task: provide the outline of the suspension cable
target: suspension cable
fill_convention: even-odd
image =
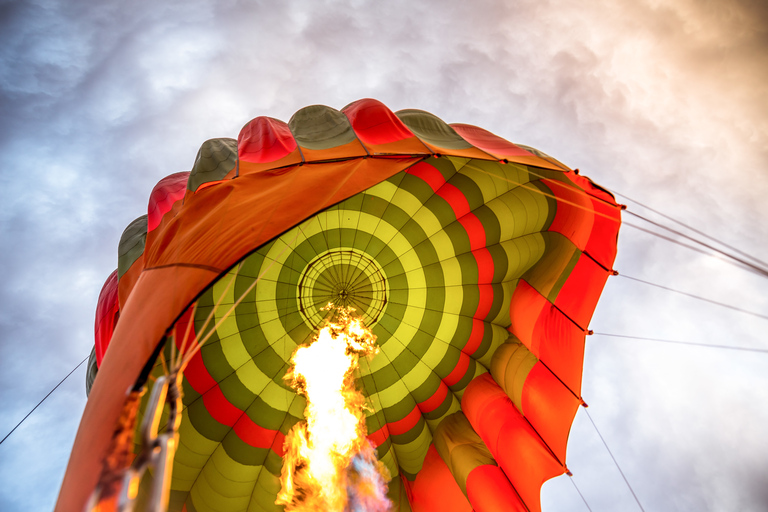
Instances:
[[[751,265],[747,266],[729,257],[726,257],[716,252],[714,253],[695,246],[687,244],[676,239],[634,224],[627,222],[623,222],[623,226],[630,227],[657,237],[664,240],[689,249],[704,255],[716,258],[737,268],[753,273],[762,277],[768,277],[768,273],[761,270],[755,270]]]
[[[683,295],[706,302],[737,311],[754,316],[768,320],[768,315],[763,314],[747,310],[728,304],[720,302],[693,294],[661,285],[623,274],[616,274],[631,280],[652,286],[669,291]]]
[[[696,346],[734,350],[768,353],[768,349],[747,347],[741,347],[725,345],[712,344],[695,342],[674,340],[635,336],[609,333],[593,332],[590,334],[608,337],[640,340],[678,344]]]
[[[45,401],[54,391],[86,361],[87,361],[90,356],[91,355],[87,356],[78,364],[55,386],[48,392],[38,404],[33,407],[21,421],[15,426],[13,428],[0,442],[1,445],[23,422]]]
[[[567,473],[571,482],[584,503],[589,512],[592,512],[592,510],[581,491],[580,490],[576,484],[572,473],[568,472],[570,473]]]
[[[681,232],[642,216],[629,210],[626,210],[627,214],[631,215],[648,223],[691,241],[739,263],[754,270],[755,272],[764,277],[768,277],[768,270],[760,266],[733,255]],[[652,234],[655,232],[648,231]]]
[[[613,191],[614,194],[622,197],[638,205],[671,221],[727,248],[745,257],[750,259],[768,269],[768,263],[753,256],[737,248],[701,231],[657,210],[646,205],[621,193]]]
[[[609,454],[633,496],[637,504],[641,511],[645,512],[638,498],[628,480],[618,463],[612,452],[608,446],[605,440],[600,432],[588,411],[585,406],[584,410],[586,414]]]

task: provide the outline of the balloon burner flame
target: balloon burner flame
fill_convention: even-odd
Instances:
[[[356,389],[354,375],[360,356],[372,356],[379,352],[375,336],[362,324],[361,320],[352,316],[353,308],[336,308],[329,304],[328,309],[334,310],[334,318],[321,329],[312,343],[297,348],[291,359],[292,365],[285,377],[286,381],[299,393],[306,397],[305,420],[296,424],[288,433],[284,444],[285,452],[281,478],[282,487],[275,504],[284,505],[287,512],[385,512],[390,510],[391,503],[387,496],[387,483],[390,478],[388,470],[377,458],[376,450],[367,438],[365,419],[365,397]]]

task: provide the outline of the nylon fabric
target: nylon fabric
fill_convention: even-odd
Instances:
[[[393,477],[389,492],[397,510],[494,511],[506,504],[513,510],[538,510],[541,483],[564,471],[565,442],[579,400],[585,331],[615,256],[620,213],[611,195],[541,151],[511,143],[475,126],[449,125],[430,113],[414,110],[395,112],[369,98],[339,110],[317,105],[299,110],[288,123],[269,118],[254,118],[235,139],[206,140],[190,173],[178,173],[159,183],[151,195],[148,217],[127,229],[119,248],[116,325],[96,327],[109,346],[95,379],[56,510],[81,509],[110,444],[111,429],[122,408],[123,398],[160,342],[164,345],[150,375],[159,376],[172,351],[180,352],[187,327],[193,339],[208,338],[183,373],[184,407],[173,473],[170,510],[275,510],[286,432],[303,417],[304,400],[282,381],[292,352],[309,341],[326,316],[321,308],[329,302],[355,307],[378,338],[381,349],[377,357],[362,360],[356,379],[368,402],[365,420],[369,439]]]

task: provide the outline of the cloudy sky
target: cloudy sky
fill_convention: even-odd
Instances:
[[[571,3],[540,0],[410,1],[174,1],[0,0],[0,438],[92,349],[95,302],[103,282],[116,265],[117,242],[126,224],[144,212],[152,185],[167,174],[190,169],[201,142],[212,137],[235,137],[246,121],[260,114],[286,120],[302,106],[322,103],[339,109],[357,98],[376,97],[392,109],[415,108],[430,111],[446,121],[479,125],[508,139],[543,150],[610,189],[659,210],[764,260],[768,257],[768,8],[762,0],[591,0]],[[591,415],[646,510],[671,511],[767,510],[768,354],[599,336],[588,337],[583,393]],[[768,320],[691,299],[625,278],[625,274],[767,315],[768,280],[626,226],[621,233],[616,267],[623,275],[610,279],[591,325],[595,332],[768,349]],[[0,448],[0,511],[48,511],[55,501],[85,400],[83,365]],[[585,412],[578,412],[571,434],[567,464],[592,511],[639,510]],[[587,511],[571,481],[564,475],[543,485],[543,511]],[[652,215],[630,202],[630,211]]]

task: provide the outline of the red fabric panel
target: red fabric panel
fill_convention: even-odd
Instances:
[[[594,185],[594,184],[589,178],[579,175],[574,172],[568,173],[568,178],[575,184],[594,197],[598,198],[613,205],[617,204],[613,196],[604,190]]]
[[[456,384],[465,376],[470,364],[470,358],[465,352],[459,352],[459,358],[454,369],[442,380],[446,385],[451,386]]]
[[[267,117],[257,117],[249,122],[242,128],[238,137],[238,158],[243,161],[257,163],[275,162],[290,155],[297,149],[297,144],[286,122]]]
[[[386,144],[414,137],[414,135],[391,110],[378,100],[372,99],[363,99],[355,102],[341,110],[347,117],[358,137],[363,144],[372,146]]]
[[[458,123],[450,125],[462,138],[474,146],[500,160],[504,159],[513,162],[560,171],[566,171],[561,166],[535,155],[524,149],[488,131],[478,127],[465,124]]]
[[[372,444],[374,448],[377,448],[385,442],[389,437],[389,430],[386,424],[374,432],[367,434],[367,438]]]
[[[562,381],[575,393],[579,396],[581,388],[584,351],[585,332],[525,281],[521,279],[510,301],[510,314],[511,324],[509,331],[513,334]]]
[[[470,206],[468,200],[460,190],[450,183],[445,183],[437,192],[437,194],[448,202],[452,209],[456,218],[459,219],[470,212]]]
[[[179,172],[168,176],[159,181],[152,191],[150,195],[148,207],[148,231],[152,231],[159,225],[164,215],[171,210],[174,204],[184,198],[186,191],[186,187],[190,172]]]
[[[569,317],[584,328],[588,326],[601,293],[608,277],[609,273],[588,256],[582,254],[566,282],[555,300],[555,305]]]
[[[488,315],[493,304],[494,292],[493,286],[489,284],[480,284],[478,287],[479,295],[477,311],[474,314],[474,318],[481,319],[485,319]]]
[[[410,167],[406,172],[420,178],[428,184],[432,188],[433,192],[437,192],[446,182],[446,181],[442,173],[435,167],[423,161]]]
[[[620,208],[616,206],[612,206],[598,200],[593,200],[593,205],[596,211],[609,217],[601,215],[596,215],[592,232],[584,252],[588,254],[607,269],[612,269],[617,252],[617,245],[618,233],[621,223]]]
[[[487,248],[483,248],[472,251],[477,262],[478,266],[478,284],[488,284],[492,283],[495,268],[493,258],[490,252]]]
[[[482,465],[471,471],[467,479],[466,487],[468,499],[475,512],[528,512],[515,490],[503,472],[498,466],[488,465]]]
[[[485,334],[486,325],[480,320],[476,318],[472,318],[472,329],[469,337],[462,351],[471,357],[480,346]]]
[[[270,449],[278,455],[282,457],[285,453],[284,449],[285,435],[279,431],[274,431],[256,424],[247,414],[243,413],[236,421],[233,428],[237,436],[247,444],[253,447]]]
[[[443,403],[448,395],[449,390],[444,382],[440,381],[437,389],[431,397],[418,404],[419,409],[424,413],[428,413],[433,411]]]
[[[587,192],[572,188],[564,183],[554,180],[543,180],[558,199],[557,212],[549,231],[561,233],[571,240],[581,250],[587,253],[606,268],[610,269],[616,256],[618,230],[620,226],[620,211],[611,198],[611,204],[607,204],[603,199],[597,199]]]
[[[410,413],[400,420],[393,422],[388,422],[388,426],[389,432],[393,435],[400,435],[412,429],[418,422],[422,415],[421,411],[418,407],[414,407]]]
[[[534,156],[533,154],[502,138],[485,129],[472,125],[460,123],[449,124],[462,138],[474,146],[495,156],[500,159],[512,156]]]
[[[438,453],[434,445],[430,445],[421,470],[417,475],[411,486],[411,506],[413,512],[472,512],[472,508],[456,482],[448,467]]]
[[[471,250],[485,249],[487,245],[487,239],[484,227],[475,214],[471,213],[467,213],[457,219],[465,230],[469,238]],[[464,200],[467,209],[469,209],[469,205],[465,198]],[[454,212],[456,213],[456,208],[454,208]]]
[[[588,241],[593,228],[594,218],[592,199],[582,191],[568,186],[560,181],[546,179],[541,181],[547,185],[555,196],[558,202],[555,216],[548,230],[562,234],[581,250],[585,250]]]
[[[483,440],[521,498],[528,508],[534,512],[540,512],[540,490],[543,483],[547,480],[565,472],[564,466],[558,462],[533,428],[520,413],[509,398],[487,372],[473,380],[467,388],[462,398],[462,408],[473,427]]]
[[[542,363],[538,361],[530,371],[523,387],[522,400],[522,411],[524,415],[555,454],[561,462],[565,461],[568,437],[573,419],[580,404],[580,400],[575,397]]]
[[[280,432],[264,428],[257,424],[243,411],[234,405],[225,397],[218,384],[210,375],[204,364],[200,351],[192,359],[184,375],[194,390],[202,395],[203,403],[213,419],[222,424],[233,427],[239,438],[249,445],[260,448],[271,448],[280,456],[284,455],[283,447],[284,435]]]
[[[96,309],[95,322],[95,349],[97,365],[99,367],[109,344],[111,340],[115,325],[119,317],[118,292],[118,283],[117,270],[114,270],[109,276],[105,282],[99,295]]]

